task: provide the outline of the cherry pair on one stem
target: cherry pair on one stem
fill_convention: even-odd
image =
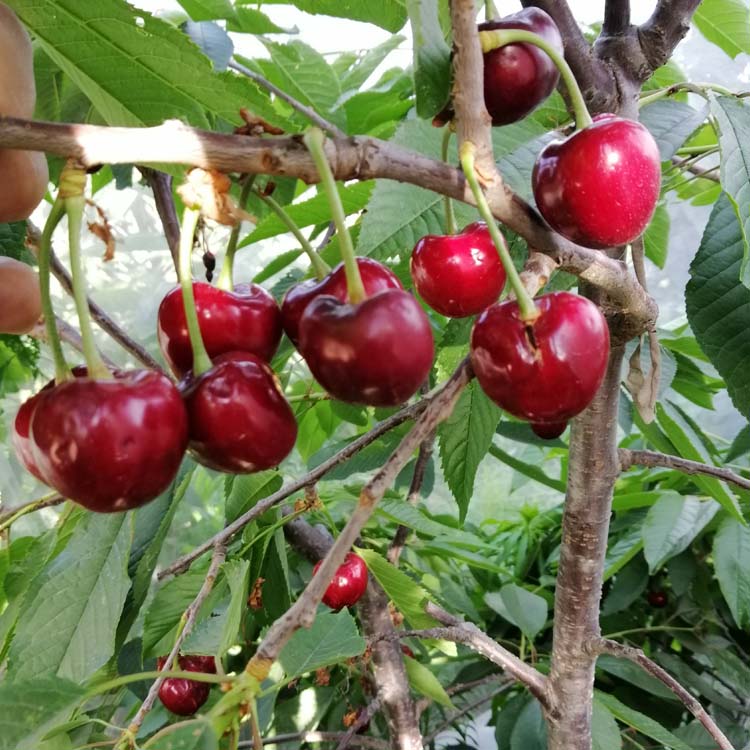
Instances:
[[[160,686],[158,694],[161,702],[169,711],[180,716],[192,716],[206,703],[210,693],[211,683],[197,681],[184,678],[169,677],[164,679]],[[213,656],[190,655],[178,656],[178,668],[183,671],[212,674],[216,674],[216,664]],[[157,661],[157,667],[160,671],[166,662],[166,658],[160,657]]]

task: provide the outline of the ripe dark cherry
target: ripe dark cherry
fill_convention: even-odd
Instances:
[[[299,345],[299,326],[301,317],[309,303],[315,298],[324,294],[330,295],[342,302],[349,302],[344,266],[341,262],[323,280],[310,279],[293,286],[286,294],[281,305],[281,311],[284,330],[295,345]],[[358,256],[357,263],[367,297],[389,289],[403,289],[398,277],[389,268],[374,260]]]
[[[531,426],[532,431],[539,437],[546,440],[551,440],[561,436],[567,427],[567,422],[553,423],[533,423]]]
[[[539,47],[526,43],[514,43],[484,53],[484,88],[485,104],[495,126],[516,122],[526,116],[550,96],[559,81],[559,71],[549,57]],[[519,29],[535,33],[542,37],[562,55],[563,51],[562,37],[554,21],[545,11],[531,7],[505,17],[480,24],[478,30]]]
[[[403,654],[413,659],[415,659],[416,658],[414,653],[410,647],[402,643],[401,648]]]
[[[465,317],[477,314],[497,300],[505,283],[506,275],[497,250],[486,226],[482,221],[467,226],[460,234],[452,236],[427,235],[418,241],[411,256],[410,269],[416,290],[429,306],[441,314],[450,317]]]
[[[368,579],[367,567],[363,559],[354,553],[348,553],[344,562],[337,570],[323,597],[323,603],[335,611],[339,611],[342,607],[352,606],[359,600],[366,590]],[[313,569],[313,576],[317,573],[323,561],[317,563]]]
[[[576,243],[593,248],[603,248],[627,244],[640,236],[647,226],[655,210],[660,191],[661,169],[658,148],[652,136],[642,124],[607,114],[596,116],[592,125],[577,132],[564,141],[555,141],[547,145],[538,156],[532,175],[532,187],[538,208],[549,225],[556,231]]]
[[[277,466],[291,451],[296,440],[297,424],[293,413],[280,388],[272,369],[257,356],[246,352],[231,352],[216,357],[212,369],[196,378],[189,374],[180,384],[189,418],[190,450],[201,463],[217,470],[233,473],[250,473]]]
[[[63,383],[43,394],[32,413],[30,431],[33,458],[41,476],[59,493],[91,510],[99,512],[116,512],[138,507],[153,499],[167,488],[177,472],[187,445],[187,415],[178,391],[167,377],[157,371],[118,371],[112,380],[100,380],[81,377]]]
[[[181,716],[189,716],[195,714],[205,703],[209,696],[211,684],[182,678],[166,678],[162,683],[159,690],[159,698],[163,705],[171,712]],[[179,669],[183,671],[199,672],[212,674],[216,673],[214,656],[179,656],[178,663]],[[158,668],[162,669],[165,659],[161,657],[158,661]]]
[[[278,348],[282,332],[280,311],[273,297],[258,284],[238,284],[232,293],[203,282],[192,282],[201,332],[208,354],[212,358],[229,351],[248,351],[269,362]],[[185,316],[181,289],[177,287],[169,292],[161,302],[158,313],[157,334],[161,350],[170,367],[179,378],[185,375],[192,367],[192,353]]]
[[[515,416],[536,424],[565,422],[583,410],[591,401],[604,377],[609,350],[609,333],[605,319],[597,307],[586,298],[565,291],[542,296],[534,301],[541,314],[530,327],[521,322],[518,304],[514,301],[493,305],[480,316],[474,326],[471,338],[471,363],[484,392],[502,408]]]
[[[659,590],[652,590],[648,592],[647,597],[648,602],[651,607],[659,609],[666,607],[668,600],[666,592]]]
[[[432,366],[434,351],[432,332],[428,318],[415,298],[404,290],[388,290],[375,295],[356,305],[346,304],[329,295],[317,297],[307,307],[301,319],[299,349],[316,379],[332,395],[341,401],[377,406],[394,406],[402,403],[414,394],[425,380]]]

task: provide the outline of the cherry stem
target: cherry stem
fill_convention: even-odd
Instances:
[[[486,21],[491,21],[499,17],[498,13],[493,0],[486,0],[485,5],[485,17]]]
[[[309,258],[316,277],[320,280],[330,273],[331,268],[319,255],[291,217],[279,203],[270,196],[264,195],[262,191],[256,190],[255,192],[261,200],[269,206],[294,236],[300,244],[302,249]]]
[[[304,142],[310,153],[317,168],[324,189],[327,195],[332,215],[339,238],[340,253],[344,264],[349,301],[353,304],[357,304],[365,299],[366,295],[356,259],[350,233],[346,224],[346,217],[336,183],[324,150],[325,137],[320,129],[314,127],[307,130],[303,138]]]
[[[60,195],[63,199],[68,219],[69,253],[74,301],[78,316],[83,352],[87,367],[88,377],[98,379],[111,379],[112,375],[103,360],[96,346],[88,303],[85,278],[80,244],[83,216],[86,203],[84,192],[86,181],[86,173],[77,167],[66,165],[60,179]]]
[[[193,286],[191,262],[194,237],[200,213],[199,209],[186,206],[183,213],[181,228],[179,250],[179,279],[181,287],[186,320],[193,356],[193,373],[196,377],[211,369],[212,363],[204,344],[201,333],[195,302]]]
[[[63,382],[71,377],[70,369],[66,361],[57,328],[55,314],[50,291],[51,267],[51,240],[53,232],[61,220],[65,212],[65,204],[59,196],[55,201],[43,229],[39,245],[38,261],[41,301],[47,337],[52,353],[55,370],[55,380],[57,384]]]
[[[524,286],[511,258],[506,241],[499,229],[478,180],[475,170],[475,146],[471,141],[466,141],[460,145],[459,151],[461,166],[474,196],[479,212],[486,224],[498,252],[509,282],[515,294],[519,307],[522,320],[527,323],[531,323],[539,316],[539,312]]]
[[[449,235],[455,235],[457,231],[456,219],[452,201],[449,196],[444,196],[444,203],[446,231]],[[441,155],[444,162],[448,163],[448,152],[452,130],[450,124],[445,126],[442,142]]]
[[[569,93],[574,112],[577,129],[582,129],[592,124],[592,119],[589,113],[579,86],[571,69],[561,54],[541,36],[524,30],[514,29],[502,30],[480,31],[479,35],[482,51],[486,53],[494,49],[514,43],[530,43],[542,49],[550,58],[558,69]]]
[[[233,280],[234,260],[237,249],[240,231],[242,222],[238,222],[232,229],[228,240],[225,254],[220,273],[217,279],[217,287],[226,291],[233,291]],[[247,203],[256,175],[252,174],[246,177],[243,183],[239,201],[239,205],[242,210],[246,209]]]

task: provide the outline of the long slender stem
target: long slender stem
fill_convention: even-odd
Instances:
[[[475,147],[471,142],[467,141],[460,146],[460,161],[465,175],[476,201],[480,214],[485,221],[506,272],[507,277],[516,296],[523,322],[531,322],[538,317],[539,313],[532,299],[527,292],[510,256],[506,242],[499,230],[477,178],[475,170]]]
[[[229,291],[233,291],[233,279],[234,259],[237,249],[241,224],[243,222],[237,222],[232,229],[227,244],[226,250],[221,269],[217,282],[217,287],[224,290]],[[246,209],[248,199],[253,187],[256,175],[252,174],[246,177],[243,183],[239,203],[241,209]]]
[[[304,134],[304,142],[314,161],[324,189],[327,195],[333,218],[338,232],[341,255],[344,265],[349,299],[351,303],[356,304],[364,300],[366,296],[356,259],[350,233],[346,224],[346,217],[331,169],[324,151],[324,136],[321,130],[317,128],[311,128]]]
[[[446,228],[448,234],[453,235],[457,233],[457,228],[455,214],[452,201],[449,196],[444,196],[444,205]],[[445,126],[443,135],[441,153],[442,160],[447,163],[448,161],[448,153],[452,130],[450,124]]]
[[[54,492],[46,495],[36,500],[30,502],[10,512],[6,515],[0,517],[0,533],[6,530],[16,521],[22,517],[29,514],[45,508],[58,505],[65,502],[65,498]]]
[[[194,235],[200,213],[198,209],[185,206],[181,227],[179,254],[179,280],[181,286],[187,326],[193,355],[193,374],[197,376],[209,370],[212,364],[203,341],[195,304],[191,268],[191,260]]]
[[[54,203],[41,235],[38,258],[41,301],[47,338],[51,348],[55,369],[55,379],[59,384],[70,377],[70,370],[65,359],[60,339],[58,334],[55,315],[50,292],[50,277],[51,237],[65,212],[65,206],[63,200],[58,197]]]
[[[498,13],[493,0],[485,0],[485,17],[486,21],[490,21],[495,19],[499,17]]]
[[[514,43],[529,43],[539,47],[547,54],[559,70],[568,91],[574,111],[577,129],[581,129],[590,125],[592,121],[579,86],[571,69],[561,54],[543,38],[531,32],[515,29],[508,30],[496,30],[479,32],[480,42],[484,53],[488,52],[493,49]]]

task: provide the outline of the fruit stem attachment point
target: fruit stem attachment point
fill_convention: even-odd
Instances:
[[[102,359],[96,347],[86,291],[86,286],[80,244],[83,215],[86,203],[84,193],[86,181],[86,172],[68,162],[61,175],[59,196],[63,199],[68,219],[69,251],[74,301],[78,315],[83,352],[88,372],[88,377],[98,379],[111,379],[112,375]]]
[[[455,214],[452,201],[449,196],[444,196],[444,205],[446,229],[447,234],[454,235],[457,233],[457,228]],[[453,131],[450,124],[447,124],[444,129],[441,151],[442,160],[447,163],[448,161],[448,153],[451,136]]]
[[[330,267],[319,255],[294,221],[285,210],[275,199],[270,196],[264,195],[262,191],[256,190],[255,192],[261,200],[269,206],[294,236],[309,259],[316,277],[319,281],[332,271]]]
[[[514,43],[528,43],[537,46],[548,55],[558,69],[569,93],[574,112],[577,130],[582,129],[592,124],[592,119],[589,113],[579,86],[571,69],[561,54],[541,36],[528,31],[516,29],[479,31],[480,42],[483,53]]]
[[[459,154],[462,168],[475,199],[480,214],[486,224],[498,252],[509,282],[516,296],[520,311],[521,320],[526,323],[531,323],[539,316],[539,312],[524,286],[511,258],[505,239],[499,230],[495,219],[492,214],[475,172],[475,145],[469,141],[465,141],[460,145]]]
[[[241,220],[233,226],[228,240],[225,254],[217,281],[217,287],[226,291],[233,291],[233,280],[234,260],[237,249],[241,224]],[[242,186],[239,202],[240,209],[244,211],[247,206],[247,202],[256,177],[255,173],[246,176]]]
[[[356,304],[364,300],[366,296],[349,231],[346,225],[346,217],[334,177],[324,150],[325,137],[320,129],[314,127],[307,130],[303,136],[303,140],[311,155],[318,171],[324,189],[327,195],[333,218],[338,234],[341,257],[344,263],[348,295],[350,303]]]
[[[55,369],[55,380],[58,384],[70,378],[71,374],[63,352],[62,345],[58,334],[55,315],[50,292],[51,240],[53,232],[61,220],[65,212],[65,205],[63,200],[58,196],[53,205],[43,229],[39,245],[38,261],[39,269],[39,278],[41,302],[47,337],[52,353]]]
[[[181,226],[179,250],[179,277],[187,326],[193,355],[193,375],[198,376],[211,369],[212,363],[206,349],[202,337],[195,302],[191,264],[194,236],[200,214],[199,208],[185,206]]]

